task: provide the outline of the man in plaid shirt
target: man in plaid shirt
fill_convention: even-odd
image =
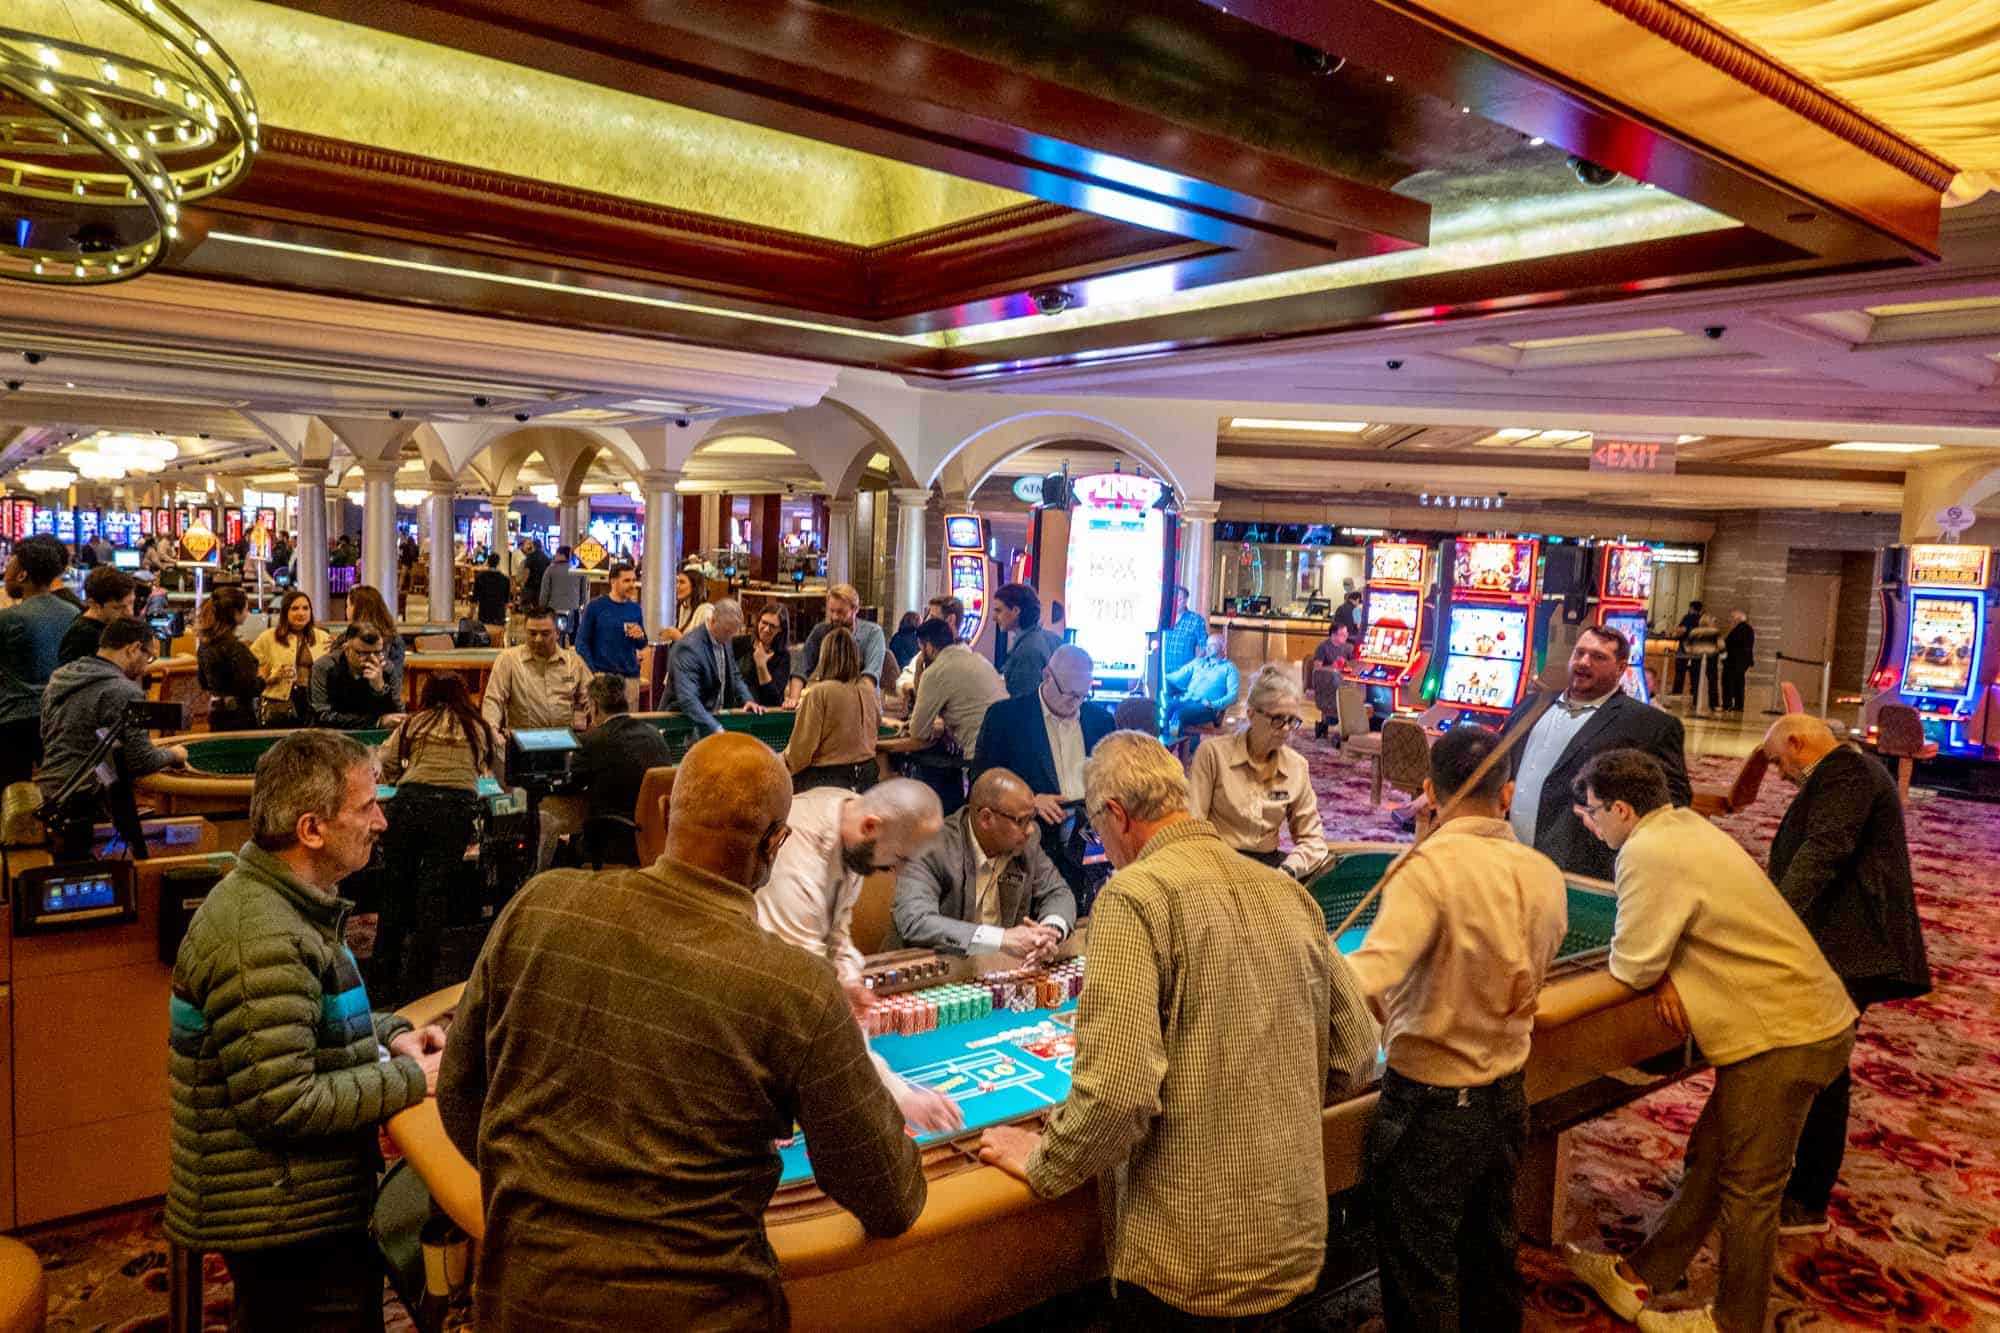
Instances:
[[[1122,1324],[1155,1329],[1188,1318],[1245,1318],[1287,1310],[1314,1292],[1323,1261],[1328,1221],[1320,1117],[1325,1101],[1358,1092],[1375,1073],[1379,1035],[1353,975],[1332,946],[1319,908],[1296,880],[1230,851],[1209,823],[1191,818],[1185,771],[1156,738],[1124,730],[1101,740],[1086,768],[1086,809],[1117,872],[1099,895],[1090,921],[1089,967],[1078,1007],[1072,1091],[1042,1133],[997,1126],[982,1136],[981,1159],[1020,1177],[1042,1198],[1062,1195],[1095,1178],[1109,1197],[1107,1246]]]
[[[1199,655],[1208,633],[1206,618],[1188,608],[1190,593],[1186,586],[1177,586],[1174,595],[1174,615],[1170,626],[1162,633],[1162,675],[1176,671]]]

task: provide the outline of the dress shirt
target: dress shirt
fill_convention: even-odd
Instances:
[[[549,659],[537,657],[527,645],[519,645],[498,653],[482,699],[481,712],[490,725],[508,730],[581,727],[586,710],[589,669],[573,650],[559,646]]]
[[[1204,617],[1190,609],[1182,612],[1180,616],[1162,636],[1162,652],[1163,672],[1172,674],[1200,655],[1208,632],[1208,626]]]
[[[1267,780],[1259,778],[1259,770],[1249,754],[1247,730],[1205,740],[1197,750],[1190,777],[1191,813],[1213,824],[1224,841],[1237,850],[1264,853],[1278,851],[1280,830],[1289,828],[1294,846],[1280,867],[1295,878],[1305,879],[1327,859],[1327,845],[1307,762],[1288,745],[1279,746],[1274,770]]]
[[[1567,890],[1562,873],[1552,860],[1518,841],[1504,819],[1468,816],[1451,819],[1418,845],[1382,895],[1380,909],[1360,949],[1347,957],[1377,1016],[1382,1019],[1388,1066],[1405,1077],[1430,1086],[1479,1087],[1517,1072],[1527,1063],[1539,990],[1567,929]]]
[[[1320,909],[1295,880],[1234,853],[1205,821],[1185,819],[1160,830],[1103,888],[1092,911],[1089,967],[1076,1013],[1072,1091],[1054,1112],[1025,1172],[1036,1194],[1053,1198],[1096,1178],[1107,1197],[1107,1248],[1113,1280],[1134,1282],[1180,1310],[1199,1316],[1249,1316],[1282,1307],[1314,1288],[1325,1256],[1327,1212],[1321,1113],[1327,1099],[1358,1092],[1376,1068],[1377,1033],[1352,973],[1332,947]]]
[[[1001,876],[1018,854],[992,858],[986,854],[975,836],[968,837],[975,863],[974,931],[972,937],[972,952],[999,952],[1004,942],[1004,932],[1013,924],[1000,919],[998,885]],[[1054,927],[1065,939],[1071,931],[1071,923],[1060,914],[1050,913],[1041,918],[1040,924]]]
[[[936,720],[942,718],[947,733],[963,755],[975,754],[979,732],[989,706],[1007,697],[1007,690],[993,664],[963,645],[955,643],[944,648],[918,679],[916,696],[910,717],[910,735],[927,739]]]
[[[846,869],[838,826],[847,803],[860,798],[842,787],[811,788],[795,795],[787,821],[792,831],[773,864],[768,882],[755,893],[756,914],[759,925],[789,944],[832,963],[843,982],[860,980],[864,956],[851,938],[851,919],[865,878]]]
[[[1664,975],[1673,981],[1703,1054],[1718,1067],[1773,1050],[1808,1045],[1836,1036],[1855,1022],[1858,1016],[1846,990],[1806,928],[1763,871],[1732,837],[1689,808],[1664,807],[1646,814],[1618,852],[1615,883],[1619,902],[1608,967],[1612,976],[1637,990],[1651,989]]]
[[[1547,776],[1559,761],[1572,740],[1610,695],[1589,704],[1569,706],[1566,693],[1545,711],[1524,742],[1521,761],[1515,777],[1516,788],[1509,819],[1517,838],[1525,846],[1534,846],[1540,801]]]
[[[1210,657],[1204,656],[1195,659],[1164,678],[1164,684],[1178,691],[1189,701],[1207,706],[1220,714],[1236,701],[1240,685],[1239,669],[1225,656]]]
[[[1084,769],[1086,754],[1079,716],[1060,717],[1049,709],[1046,699],[1042,698],[1040,702],[1049,742],[1053,766],[1058,778],[1058,790],[1055,794],[1064,800],[1081,800],[1084,794]]]

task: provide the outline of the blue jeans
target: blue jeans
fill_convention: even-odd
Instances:
[[[1209,724],[1218,720],[1219,712],[1207,704],[1182,697],[1169,701],[1165,708],[1165,729],[1168,736],[1177,736],[1184,727]]]

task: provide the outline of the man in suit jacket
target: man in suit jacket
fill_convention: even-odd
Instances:
[[[677,707],[706,735],[724,730],[711,711],[738,706],[757,714],[767,710],[751,698],[729,647],[744,625],[740,604],[730,598],[713,603],[709,621],[685,634],[671,647],[669,662],[673,695]]]
[[[1683,724],[1672,715],[1625,695],[1619,687],[1631,653],[1628,639],[1614,627],[1594,626],[1583,629],[1569,658],[1570,684],[1510,752],[1516,787],[1510,818],[1518,840],[1550,857],[1566,872],[1609,880],[1615,875],[1615,854],[1585,826],[1572,807],[1571,783],[1591,758],[1607,750],[1631,748],[1653,755],[1665,769],[1671,802],[1676,807],[1689,805],[1693,793],[1686,769]],[[1532,709],[1537,696],[1530,694],[1507,720],[1509,731]]]
[[[1051,957],[1071,929],[1077,913],[1074,896],[1040,846],[1033,794],[1021,779],[1004,768],[992,768],[975,781],[966,805],[945,819],[942,834],[925,852],[905,864],[896,883],[889,948],[931,948],[953,954],[1004,952],[1031,964]]]
[[[1876,760],[1838,742],[1822,719],[1794,713],[1775,722],[1762,742],[1765,755],[1799,790],[1772,843],[1768,875],[1805,925],[1864,1016],[1868,1005],[1921,996],[1931,988],[1931,976],[1915,902],[1902,805],[1891,777]],[[1845,1072],[1817,1096],[1809,1113],[1781,1208],[1780,1234],[1811,1234],[1827,1230],[1826,1210],[1845,1152],[1851,1080]]]
[[[1082,894],[1084,885],[1082,862],[1084,840],[1081,815],[1084,760],[1116,726],[1109,711],[1087,698],[1095,667],[1090,656],[1076,645],[1063,645],[1050,658],[1037,691],[990,705],[980,730],[971,770],[974,779],[990,768],[1007,768],[1030,786],[1043,827],[1042,846],[1074,893]]]
[[[1741,609],[1731,612],[1731,627],[1725,635],[1723,644],[1724,656],[1721,671],[1721,709],[1726,712],[1743,712],[1745,707],[1745,683],[1748,672],[1754,664],[1755,630]]]

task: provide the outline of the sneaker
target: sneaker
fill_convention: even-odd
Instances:
[[[1830,1230],[1830,1223],[1826,1211],[1810,1209],[1789,1199],[1782,1200],[1778,1231],[1779,1236],[1799,1236],[1823,1234]]]
[[[1572,1273],[1592,1289],[1613,1313],[1628,1321],[1637,1319],[1652,1295],[1644,1285],[1628,1281],[1618,1273],[1619,1257],[1611,1254],[1584,1250],[1572,1243],[1565,1246],[1565,1258]]]
[[[1637,1326],[1641,1333],[1719,1333],[1719,1329],[1713,1318],[1712,1307],[1704,1306],[1696,1308],[1669,1312],[1642,1310],[1637,1317]]]

